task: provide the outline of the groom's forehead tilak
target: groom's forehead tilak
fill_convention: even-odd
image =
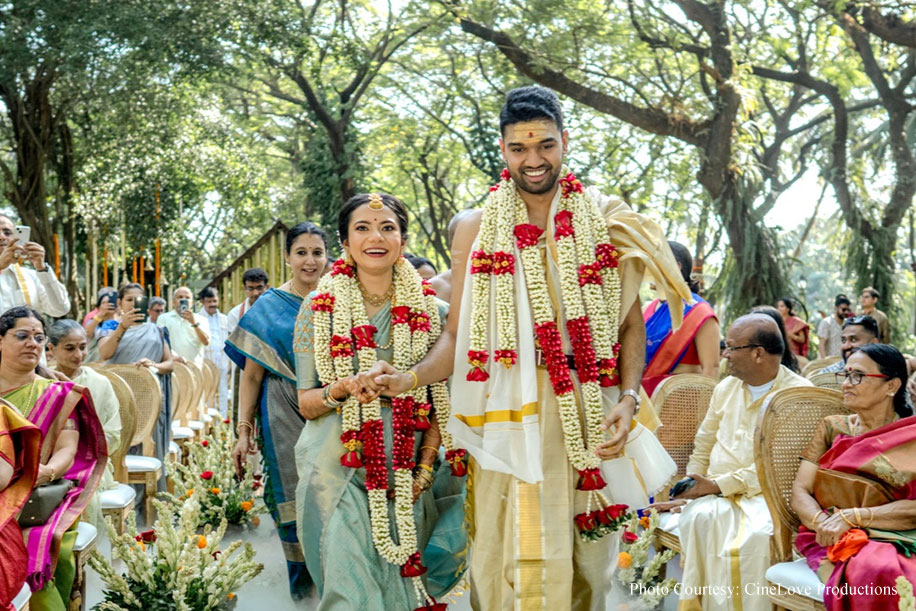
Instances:
[[[512,144],[519,144],[526,145],[538,143],[548,139],[558,139],[560,135],[555,124],[551,121],[545,120],[535,120],[510,124],[505,127],[504,141],[507,145]]]

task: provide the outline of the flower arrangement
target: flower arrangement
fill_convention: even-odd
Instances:
[[[103,601],[93,608],[97,611],[204,611],[233,608],[236,603],[235,590],[261,572],[264,566],[253,561],[255,553],[250,544],[237,541],[220,550],[220,545],[226,529],[225,519],[215,531],[207,524],[199,535],[199,502],[194,496],[181,506],[178,514],[176,505],[154,500],[159,516],[152,530],[137,533],[135,514],[129,514],[126,532],[119,535],[108,518],[107,525],[113,557],[123,560],[127,572],[118,575],[109,559],[94,549],[88,562],[106,585]]]
[[[905,576],[902,575],[896,578],[895,583],[899,597],[898,608],[899,611],[912,611],[916,610],[916,597],[914,597],[914,589],[913,584],[909,582]]]
[[[661,568],[677,554],[674,550],[667,549],[660,553],[656,553],[650,558],[649,553],[653,546],[654,535],[659,523],[658,512],[653,509],[640,515],[628,513],[623,520],[625,528],[621,535],[621,546],[617,562],[618,570],[615,574],[616,578],[624,587],[624,592],[639,592],[631,604],[637,609],[656,609],[667,594],[673,591],[677,581],[672,578],[662,578]]]
[[[571,372],[548,289],[546,275],[537,244],[543,230],[528,222],[528,211],[507,169],[502,172],[500,183],[491,188],[482,217],[477,250],[471,254],[472,302],[468,381],[488,381],[487,362],[492,349],[494,361],[508,368],[517,362],[517,334],[515,281],[516,259],[520,259],[533,316],[537,346],[543,351],[551,383],[557,398],[568,460],[579,472],[578,490],[589,491],[586,511],[574,517],[581,534],[591,541],[607,533],[607,529],[590,528],[586,536],[581,526],[591,524],[593,516],[612,507],[601,491],[607,486],[599,471],[600,460],[594,450],[603,441],[601,388],[619,385],[617,359],[620,347],[618,337],[621,302],[618,250],[609,242],[607,227],[596,202],[587,195],[581,182],[564,167],[565,177],[560,179],[561,197],[553,222],[560,274],[561,294],[584,409],[581,415]],[[497,338],[490,338],[491,316],[496,322]],[[491,294],[495,292],[495,312],[490,312]]]
[[[162,495],[173,503],[182,504],[191,497],[197,497],[200,505],[200,522],[216,527],[224,519],[232,525],[259,524],[258,514],[266,512],[266,507],[256,493],[262,484],[248,471],[240,482],[237,478],[231,455],[232,450],[236,442],[235,435],[228,422],[216,419],[210,433],[199,442],[189,441],[188,462],[186,466],[174,461],[168,468],[175,493]]]
[[[380,398],[362,405],[352,396],[346,399],[341,408],[343,453],[340,462],[346,468],[365,468],[372,539],[376,550],[387,562],[399,566],[401,577],[411,579],[419,604],[418,611],[435,611],[446,608],[427,593],[421,577],[428,569],[421,562],[413,511],[414,432],[430,429],[430,415],[435,415],[448,461],[455,476],[466,474],[467,452],[454,448],[446,427],[450,411],[449,394],[445,380],[428,386],[418,387],[391,400],[393,437],[392,456],[396,540],[389,521],[388,475]],[[322,279],[310,306],[313,312],[316,368],[322,383],[326,385],[372,367],[377,360],[376,328],[369,323],[355,269],[351,263],[342,259],[335,262],[331,272]],[[442,327],[434,292],[405,259],[401,257],[394,266],[391,314],[394,366],[401,371],[407,370],[425,355],[441,333]]]

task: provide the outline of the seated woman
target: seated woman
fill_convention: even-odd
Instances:
[[[916,526],[916,420],[905,404],[906,365],[901,353],[889,345],[869,344],[861,347],[848,358],[845,372],[836,374],[842,385],[844,404],[854,414],[829,416],[821,421],[808,448],[804,452],[792,490],[791,505],[802,521],[795,546],[807,559],[809,565],[829,587],[847,586],[854,594],[845,595],[832,589],[824,591],[827,611],[896,609],[899,601],[894,589],[896,579],[902,577],[911,583],[916,582],[916,540],[912,531]]]
[[[788,345],[794,354],[799,357],[807,358],[809,346],[809,326],[805,321],[795,315],[794,310],[794,299],[787,297],[783,297],[777,300],[776,308],[783,320],[787,337],[789,341]]]
[[[107,454],[104,435],[87,391],[71,382],[61,382],[39,377],[35,371],[46,339],[44,325],[39,313],[27,307],[14,307],[0,315],[0,397],[15,408],[26,418],[38,427],[43,436],[36,486],[64,479],[72,481],[73,486],[45,523],[22,529],[28,555],[26,580],[33,592],[29,607],[35,611],[66,609],[76,569],[72,552],[76,537],[76,523],[98,486]]]
[[[120,405],[111,383],[106,377],[89,367],[82,366],[88,354],[88,339],[85,329],[74,320],[63,319],[55,322],[49,327],[48,334],[49,344],[56,364],[55,369],[75,383],[88,389],[91,395],[96,412],[103,429],[109,454],[114,453],[120,446],[121,426]],[[87,513],[88,521],[101,530],[105,528],[98,493],[91,498]],[[114,468],[110,461],[105,460],[106,468],[103,473],[98,492],[117,488],[114,476]]]
[[[685,305],[683,322],[677,330],[673,330],[667,302],[657,299],[651,302],[642,313],[646,327],[646,368],[643,375],[642,384],[647,394],[651,395],[660,382],[671,375],[690,373],[698,373],[717,380],[719,365],[719,324],[712,307],[698,295],[699,285],[691,276],[693,261],[688,249],[679,243],[668,241],[685,281],[688,285],[695,303],[691,305]]]
[[[7,609],[26,582],[28,557],[21,530],[16,519],[29,497],[38,475],[39,455],[41,443],[41,431],[6,402],[0,400],[0,556],[3,560],[0,564],[0,609]]]
[[[117,300],[118,324],[110,333],[99,341],[99,353],[101,360],[106,360],[111,364],[131,364],[137,367],[148,367],[154,369],[158,377],[162,395],[162,406],[153,435],[155,450],[155,457],[164,462],[171,438],[172,407],[171,402],[171,372],[173,368],[172,355],[164,335],[164,329],[149,321],[134,306],[135,300],[144,294],[143,288],[138,284],[132,283],[123,285],[119,291]],[[160,491],[165,490],[166,480],[165,469],[157,486]],[[137,506],[142,506],[144,490],[138,489]],[[139,446],[135,446],[130,452],[134,453]]]
[[[299,411],[308,420],[295,447],[299,481],[296,493],[299,540],[320,597],[319,609],[415,609],[433,604],[429,599],[448,592],[460,578],[466,539],[463,530],[463,480],[450,475],[447,461],[440,463],[441,423],[449,411],[448,391],[444,382],[416,388],[392,400],[377,398],[363,405],[356,400],[362,386],[358,378],[381,358],[404,370],[424,356],[440,334],[447,306],[433,295],[411,265],[402,256],[409,217],[403,204],[391,195],[362,194],[348,200],[338,214],[338,235],[347,254],[320,283],[317,294],[303,302],[297,321],[294,343]]]

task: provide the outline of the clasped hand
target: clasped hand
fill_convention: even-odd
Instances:
[[[350,395],[355,397],[362,403],[371,402],[380,396],[393,397],[409,390],[413,384],[413,376],[399,371],[390,364],[384,361],[377,361],[368,372],[360,372],[342,381]]]

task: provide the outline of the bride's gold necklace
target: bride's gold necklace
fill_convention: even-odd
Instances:
[[[364,300],[373,307],[379,307],[390,301],[394,294],[395,290],[394,283],[393,281],[386,292],[381,295],[376,295],[368,292],[362,283],[357,279],[357,284]]]

